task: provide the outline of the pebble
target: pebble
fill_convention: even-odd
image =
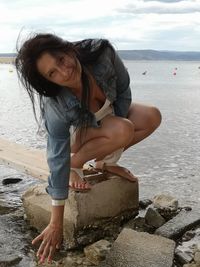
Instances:
[[[18,178],[6,178],[2,180],[2,184],[5,185],[18,183],[22,181],[24,179]]]

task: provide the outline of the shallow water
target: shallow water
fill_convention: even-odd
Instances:
[[[139,177],[140,185],[140,196],[150,197],[159,192],[169,192],[173,194],[178,194],[180,200],[189,204],[197,203],[200,199],[199,192],[200,186],[199,179],[200,161],[199,144],[200,146],[199,129],[199,122],[200,112],[199,108],[200,98],[200,71],[198,62],[156,61],[124,61],[125,64],[130,74],[133,101],[157,106],[160,110],[162,114],[162,123],[159,129],[148,138],[126,151],[121,159],[121,163],[132,171]],[[0,136],[31,147],[41,148],[45,148],[46,140],[37,134],[37,126],[34,120],[32,109],[29,98],[23,88],[19,87],[16,74],[12,66],[2,64],[0,67],[0,101],[1,107]],[[12,68],[14,72],[8,72]],[[146,75],[141,74],[146,71]],[[176,75],[172,74],[176,71]]]
[[[149,61],[124,61],[130,73],[133,101],[157,106],[160,110],[163,118],[162,123],[158,130],[147,139],[131,148],[124,153],[120,161],[124,166],[129,168],[133,173],[139,177],[140,193],[140,198],[148,197],[149,198],[159,193],[169,193],[175,196],[179,199],[181,205],[194,205],[200,202],[200,198],[199,194],[200,190],[200,154],[199,150],[200,144],[199,124],[200,112],[199,106],[200,100],[200,71],[198,62],[181,62],[163,61],[159,62]],[[2,64],[0,67],[0,137],[8,139],[35,148],[45,148],[46,144],[45,138],[37,134],[37,126],[34,120],[30,101],[24,90],[18,86],[16,74],[12,66]],[[18,184],[6,186],[0,182],[0,202],[6,203],[6,206],[11,209],[20,209],[22,204],[20,199],[22,192],[39,181],[16,171],[0,165],[0,181],[8,177],[22,178],[23,180]],[[15,266],[28,266],[25,262],[31,265],[33,256],[25,256],[26,249],[30,247],[30,230],[25,236],[22,228],[26,229],[26,225],[23,220],[16,222],[16,227],[13,228],[12,218],[7,218],[5,214],[0,216],[1,229],[0,236],[5,238],[4,233],[9,235],[7,241],[12,248],[12,237],[18,245],[13,246],[18,248],[18,254],[23,254],[23,261]],[[175,68],[178,68],[175,75],[173,75]],[[143,71],[147,71],[146,75],[142,75]],[[8,71],[12,68],[13,72]]]

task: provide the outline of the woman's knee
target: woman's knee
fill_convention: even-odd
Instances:
[[[153,106],[149,109],[151,109],[150,116],[150,118],[151,128],[154,129],[158,128],[161,123],[162,119],[162,116],[160,111],[157,107]]]
[[[115,142],[121,142],[119,143],[125,146],[133,140],[135,128],[133,123],[127,119],[122,118],[118,118],[118,120],[116,120],[113,124],[113,128],[111,132],[110,130],[109,136],[110,134],[110,139]]]

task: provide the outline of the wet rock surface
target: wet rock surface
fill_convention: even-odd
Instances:
[[[155,234],[161,235],[165,237],[172,238],[177,238],[181,236],[185,232],[190,229],[199,224],[200,224],[200,207],[195,207],[193,210],[189,211],[181,210],[180,213],[170,220],[165,224],[156,230]]]
[[[20,178],[5,178],[2,180],[2,184],[5,185],[18,183],[22,181],[22,179]]]
[[[93,249],[92,253],[89,257],[85,246],[75,250],[70,250],[64,245],[56,254],[53,263],[44,265],[53,267],[60,266],[64,267],[67,266],[71,267],[84,266],[101,266],[107,259],[107,264],[112,257],[110,250],[120,234],[125,229],[139,232],[145,232],[154,236],[154,234],[158,226],[151,219],[147,219],[148,210],[152,210],[164,218],[166,221],[162,227],[166,226],[172,218],[174,227],[177,230],[180,221],[184,222],[185,228],[181,228],[181,237],[177,240],[175,237],[176,245],[176,249],[174,255],[174,263],[173,267],[199,267],[200,228],[198,214],[198,208],[182,207],[175,205],[176,209],[172,208],[154,205],[154,200],[146,199],[140,201],[140,210],[138,216],[124,216],[124,219],[120,219],[121,223],[114,227],[114,224],[107,225],[107,237],[101,242],[108,244],[107,249],[95,247],[95,243],[90,245]],[[27,266],[31,267],[40,266],[36,257],[37,248],[31,245],[32,240],[38,233],[35,229],[31,227],[25,219],[26,218],[22,206],[21,195],[28,188],[38,182],[34,180],[30,177],[24,176],[13,170],[8,168],[5,174],[1,171],[1,180],[9,178],[23,179],[18,183],[2,184],[1,188],[0,197],[0,266],[11,266],[22,267]],[[94,229],[88,228],[85,233],[91,236]],[[150,250],[147,245],[144,250]],[[124,259],[128,259],[129,255],[127,254]],[[105,265],[106,267],[113,265]],[[180,217],[177,221],[177,216]],[[106,257],[105,261],[101,262]],[[138,267],[141,265],[134,265]],[[141,260],[140,264],[143,264]],[[189,221],[189,226],[187,225]],[[188,231],[188,226],[190,230]]]
[[[84,252],[86,257],[89,261],[95,265],[99,265],[101,261],[105,260],[106,255],[107,255],[110,250],[111,246],[111,242],[110,242],[106,240],[99,240],[99,241],[91,245],[84,248]]]
[[[145,216],[145,220],[147,223],[149,225],[153,227],[157,228],[161,226],[165,223],[165,220],[155,208],[149,207],[147,211]]]
[[[153,205],[154,207],[159,209],[162,210],[168,210],[173,211],[178,209],[178,200],[175,198],[169,195],[168,195],[160,194],[162,195],[158,195],[153,198]]]
[[[94,185],[92,189],[86,193],[77,193],[71,190],[69,192],[69,196],[65,203],[63,235],[66,246],[70,249],[89,244],[103,238],[108,235],[117,237],[119,231],[120,225],[123,221],[136,216],[138,213],[139,200],[138,202],[138,183],[131,183],[118,177],[114,176],[113,177],[102,181],[102,179]],[[46,183],[41,185],[33,187],[26,191],[23,195],[23,205],[29,221],[31,225],[38,229],[38,231],[42,231],[49,222],[51,210],[51,205],[50,196],[46,193],[45,188],[47,185]]]
[[[101,267],[107,267],[105,266],[114,267],[121,267],[119,266],[130,267],[136,266],[139,267],[147,267],[151,266],[156,267],[171,267],[173,262],[175,242],[169,239],[146,233],[140,233],[130,229],[124,229],[120,234],[114,243],[108,256],[104,263],[100,264]]]

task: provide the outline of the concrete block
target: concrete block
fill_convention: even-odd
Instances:
[[[170,220],[162,226],[155,231],[155,234],[160,235],[165,237],[174,239],[178,238],[182,235],[187,231],[200,224],[200,212],[199,205],[198,205],[194,207],[193,208],[191,211],[187,211],[183,210],[176,216]]]
[[[113,176],[106,180],[101,177],[99,181],[95,183],[90,191],[83,193],[78,193],[70,190],[68,199],[66,200],[64,218],[64,237],[67,247],[72,248],[81,244],[86,245],[105,237],[109,231],[109,225],[113,227],[113,225],[119,225],[122,220],[127,217],[127,219],[132,218],[138,214],[139,201],[138,198],[138,182],[133,183],[121,178]],[[51,201],[50,196],[45,192],[46,183],[32,188],[25,192],[22,198],[27,218],[32,226],[36,227],[41,232],[49,222],[51,209]],[[98,175],[93,178],[96,179]]]
[[[175,245],[174,241],[166,238],[154,235],[149,234],[144,232],[139,232],[129,229],[124,228],[114,243],[111,249],[109,254],[107,255],[106,260],[99,265],[99,267],[160,267],[172,267],[173,263]]]

